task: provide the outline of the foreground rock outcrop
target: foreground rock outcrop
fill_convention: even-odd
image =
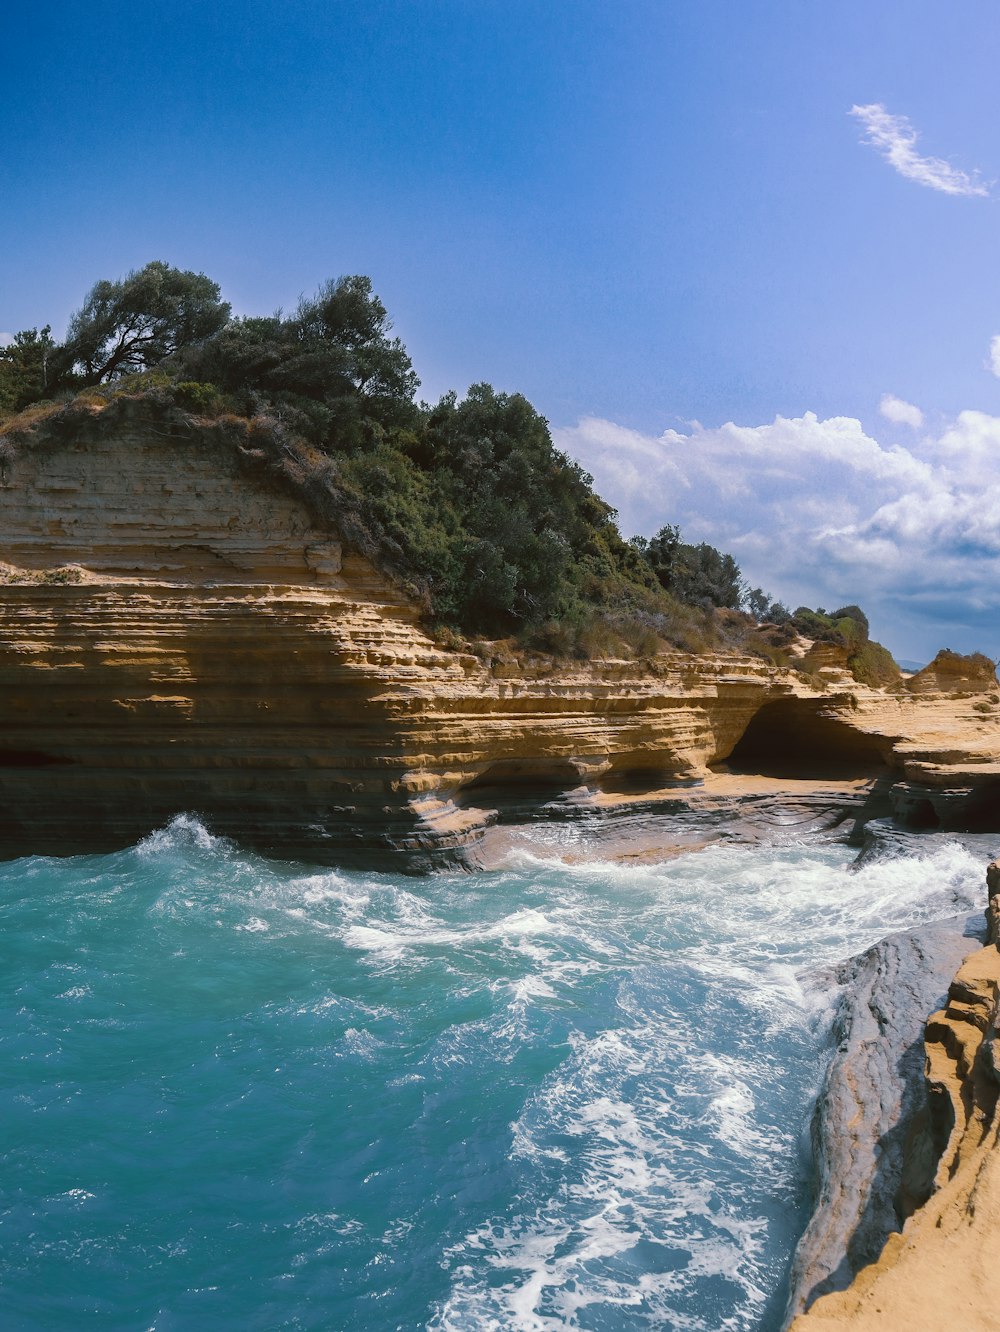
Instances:
[[[835,980],[844,988],[831,1036],[836,1048],[819,1094],[811,1128],[818,1191],[813,1218],[798,1246],[792,1270],[789,1316],[794,1316],[826,1292],[846,1289],[861,1269],[878,1259],[889,1236],[900,1229],[906,1217],[929,1197],[936,1168],[924,1071],[924,1030],[928,1013],[944,1001],[951,978],[968,955],[981,948],[986,935],[982,915],[936,922],[892,935],[837,968]]]
[[[4,469],[0,504],[0,854],[63,853],[124,845],[183,809],[201,814],[214,830],[282,854],[340,861],[403,853],[413,866],[474,861],[488,825],[542,809],[571,816],[686,799],[691,785],[728,759],[745,771],[883,777],[882,814],[895,791],[901,817],[939,826],[994,819],[1000,807],[1000,724],[992,694],[885,693],[864,687],[833,666],[808,675],[752,658],[667,653],[646,661],[604,661],[578,666],[505,662],[442,649],[421,630],[416,609],[368,561],[346,550],[259,458],[197,425],[165,430],[145,403],[116,403],[112,428],[99,405],[80,412],[72,435],[38,432]]]
[[[854,1088],[867,1085],[869,1095],[856,1098],[856,1115],[831,1102],[829,1112],[839,1126],[830,1152],[851,1158],[851,1142],[860,1136],[866,1153],[885,1122],[890,1135],[898,1130],[895,1205],[911,1215],[900,1230],[885,1237],[877,1215],[885,1196],[876,1179],[871,1185],[848,1166],[841,1179],[827,1178],[811,1237],[831,1240],[825,1265],[830,1266],[840,1244],[841,1267],[825,1277],[812,1265],[817,1252],[808,1232],[798,1258],[792,1312],[817,1293],[821,1297],[790,1324],[791,1332],[819,1332],[823,1329],[915,1329],[921,1332],[957,1327],[977,1332],[1000,1327],[1000,1122],[996,1113],[1000,1076],[996,1045],[1000,1023],[1000,953],[996,941],[1000,914],[1000,865],[990,868],[989,941],[966,955],[948,990],[946,1003],[927,1021],[924,1044],[927,1108],[900,1112],[893,1102],[920,1102],[904,1053],[900,1067],[892,1068],[894,1053],[903,1044],[881,1025],[871,1047],[849,1041],[840,1071],[831,1071],[830,1087],[843,1086],[849,1100]],[[905,994],[890,976],[879,1007],[908,1010]],[[957,935],[935,945],[938,962],[956,949]],[[877,1086],[888,1088],[889,1115],[878,1097]],[[869,1070],[880,1063],[886,1071],[870,1079]],[[847,1140],[846,1152],[835,1144],[837,1134]],[[854,1277],[844,1290],[842,1277]]]
[[[951,693],[988,694],[996,690],[996,675],[993,663],[981,653],[967,656],[942,648],[931,663],[910,677],[907,687],[912,693]]]

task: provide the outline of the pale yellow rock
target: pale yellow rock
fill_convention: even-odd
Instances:
[[[651,662],[602,661],[576,666],[486,664],[475,655],[442,650],[420,628],[416,610],[387,579],[316,524],[300,500],[207,429],[166,430],[139,403],[111,429],[81,427],[75,437],[21,447],[0,491],[0,844],[6,854],[122,846],[182,809],[203,815],[217,831],[290,854],[334,859],[384,845],[418,852],[467,846],[492,821],[495,804],[479,793],[535,785],[571,795],[576,804],[626,803],[704,776],[729,756],[759,710],[777,745],[791,733],[818,752],[894,765],[902,778],[942,788],[971,785],[1000,770],[1000,725],[967,698],[883,694],[830,667],[821,682],[752,657],[663,654]]]
[[[996,694],[997,684],[995,673],[991,662],[981,654],[965,656],[943,648],[928,665],[911,676],[907,682],[907,688],[912,692],[937,692],[981,694]]]
[[[826,1332],[873,1329],[933,1332],[954,1328],[967,1332],[996,1332],[1000,1327],[1000,1148],[996,1110],[998,1085],[992,1061],[1000,994],[1000,953],[993,942],[969,956],[954,979],[946,1008],[929,1020],[926,1039],[928,1081],[947,1123],[953,1123],[937,1172],[935,1193],[906,1223],[901,1233],[890,1237],[878,1261],[860,1272],[849,1289],[821,1297],[808,1311],[791,1322],[790,1332]]]

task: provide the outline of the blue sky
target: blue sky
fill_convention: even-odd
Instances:
[[[560,444],[588,465],[630,534],[678,520],[688,540],[708,539],[733,551],[749,577],[792,604],[862,603],[881,637],[902,656],[925,658],[940,645],[1000,653],[996,620],[1000,566],[1000,500],[993,463],[1000,445],[1000,380],[990,367],[990,341],[999,331],[1000,82],[995,77],[1000,11],[992,0],[838,0],[837,5],[788,0],[318,0],[110,3],[58,0],[35,9],[6,6],[0,21],[0,80],[6,117],[0,164],[0,332],[51,322],[58,334],[92,283],[158,258],[210,274],[241,313],[287,308],[326,277],[368,272],[411,352],[428,398],[480,379],[526,394],[549,419]]]

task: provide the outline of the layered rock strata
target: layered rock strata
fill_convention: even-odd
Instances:
[[[857,1261],[846,1260],[850,1267],[869,1259],[846,1288],[822,1295],[805,1313],[791,1321],[791,1332],[906,1328],[928,1332],[959,1325],[970,1332],[990,1332],[1000,1326],[1000,1268],[997,1260],[1000,1229],[1000,1117],[996,1114],[1000,1077],[996,1043],[1000,1026],[1000,952],[997,945],[997,925],[1000,918],[1000,865],[990,867],[989,942],[967,955],[950,986],[945,1004],[926,1024],[924,1051],[928,1103],[924,1126],[917,1122],[903,1157],[918,1177],[929,1176],[928,1198],[911,1197],[915,1209],[899,1232],[890,1234],[880,1250],[873,1230],[866,1240],[863,1215],[854,1203],[847,1209],[859,1219],[852,1232],[850,1215],[840,1232],[848,1254],[855,1245]],[[862,1077],[867,1060],[850,1065]],[[800,1305],[802,1285],[793,1294]]]
[[[40,431],[6,469],[0,499],[0,853],[68,852],[124,845],[181,810],[200,813],[214,830],[282,854],[337,861],[403,852],[413,866],[473,861],[485,827],[534,809],[581,815],[685,798],[685,789],[729,758],[748,771],[887,773],[935,799],[961,789],[992,805],[1000,788],[1000,727],[992,704],[970,696],[889,694],[865,688],[832,666],[808,676],[752,658],[666,653],[653,659],[569,666],[543,661],[506,663],[439,648],[421,629],[415,608],[367,561],[349,552],[259,460],[196,425],[164,432],[145,403],[117,404],[111,428],[96,405],[68,438]]]
[[[837,967],[835,980],[844,988],[831,1033],[835,1049],[818,1098],[811,1128],[818,1191],[813,1217],[797,1248],[792,1270],[788,1314],[791,1319],[826,1292],[846,1289],[861,1269],[878,1259],[889,1236],[901,1228],[907,1216],[929,1196],[936,1167],[924,1073],[924,1031],[927,1014],[945,1000],[950,979],[967,956],[982,947],[986,930],[981,915],[939,922],[889,936],[863,954]]]
[[[909,691],[915,693],[960,693],[981,695],[995,693],[997,686],[995,669],[991,661],[982,654],[967,656],[944,649],[938,652],[933,661],[912,676],[907,683]]]

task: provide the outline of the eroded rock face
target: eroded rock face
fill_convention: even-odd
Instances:
[[[879,1252],[864,1246],[864,1229],[843,1229],[846,1254],[859,1236],[866,1264],[845,1289],[822,1295],[810,1309],[791,1323],[791,1332],[819,1332],[823,1329],[912,1329],[924,1332],[959,1326],[971,1332],[993,1332],[1000,1324],[1000,1118],[997,1114],[1000,1073],[996,1044],[1000,1027],[1000,959],[996,931],[1000,866],[990,868],[990,941],[967,956],[950,985],[945,1006],[927,1020],[924,1045],[926,1082],[929,1094],[929,1131],[915,1141],[916,1152],[931,1148],[932,1191],[897,1233],[891,1234]],[[858,1065],[862,1082],[872,1055],[867,1050]],[[865,1110],[874,1125],[880,1110]],[[794,1293],[800,1306],[802,1290]]]
[[[964,655],[943,648],[929,664],[910,678],[906,686],[913,693],[939,692],[988,695],[998,693],[998,684],[994,664],[982,654]]]
[[[474,860],[486,827],[555,802],[576,812],[666,798],[729,758],[758,713],[754,764],[880,769],[935,790],[1000,782],[1000,723],[966,698],[882,694],[830,667],[817,683],[757,659],[664,654],[651,662],[604,661],[578,666],[488,664],[471,654],[443,651],[420,629],[415,610],[391,583],[314,521],[299,499],[209,430],[166,431],[138,401],[105,429],[96,409],[69,440],[39,434],[8,469],[0,500],[0,853],[65,853],[125,845],[179,811],[197,812],[216,831],[282,854],[337,861],[403,854],[414,867]]]
[[[818,1187],[814,1215],[798,1246],[792,1270],[789,1317],[799,1313],[824,1293],[846,1289],[862,1268],[878,1259],[888,1238],[930,1194],[936,1166],[924,1074],[923,1037],[927,1013],[943,1002],[951,977],[969,954],[981,948],[986,934],[981,915],[934,923],[892,935],[839,967],[836,978],[844,989],[831,1036],[836,1048],[818,1098],[812,1129]]]

